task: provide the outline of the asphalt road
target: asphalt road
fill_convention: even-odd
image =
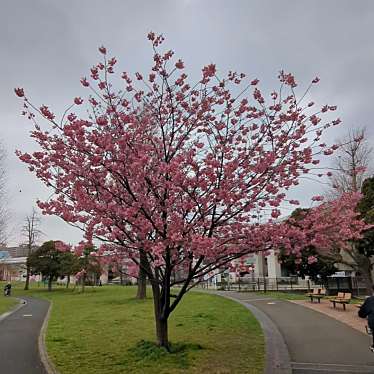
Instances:
[[[47,301],[24,297],[28,304],[21,308],[6,318],[0,321],[0,374],[47,374],[42,363],[41,364],[38,348],[38,337],[46,314],[48,310],[49,305]]]
[[[288,301],[259,297],[254,293],[225,292],[232,297],[254,306],[268,316],[274,323],[283,337],[289,352],[293,374],[301,374],[370,373],[374,374],[374,353],[370,352],[371,337],[352,328],[345,324],[320,313]]]

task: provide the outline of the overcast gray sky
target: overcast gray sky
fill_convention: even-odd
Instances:
[[[19,232],[22,220],[31,210],[37,198],[46,198],[50,194],[14,155],[15,149],[32,150],[34,146],[29,137],[30,123],[20,116],[20,102],[13,93],[13,87],[24,87],[35,103],[50,105],[56,113],[62,112],[74,97],[82,93],[79,80],[98,59],[97,47],[103,43],[118,60],[120,68],[131,72],[146,71],[150,63],[151,49],[145,35],[151,30],[165,35],[168,44],[185,62],[190,72],[198,73],[204,64],[215,62],[221,71],[232,70],[242,71],[261,80],[263,89],[276,87],[275,77],[280,69],[293,72],[299,82],[306,84],[317,75],[321,78],[321,83],[312,95],[318,102],[338,105],[338,114],[345,123],[334,136],[341,136],[349,127],[367,126],[370,138],[374,138],[373,120],[374,96],[374,1],[331,0],[319,1],[290,0],[286,1],[218,0],[98,1],[2,0],[0,11],[0,136],[8,154],[7,167],[8,171],[9,209],[12,214],[10,226],[13,230],[9,244],[18,244],[21,240]],[[46,234],[45,239],[60,239],[74,243],[82,239],[82,234],[57,218],[43,217],[42,229]],[[321,185],[303,185],[298,195],[305,197],[320,191]]]

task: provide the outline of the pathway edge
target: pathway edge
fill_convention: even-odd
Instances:
[[[52,308],[52,302],[49,302],[49,305],[48,310],[43,322],[38,339],[38,348],[41,361],[45,369],[48,374],[59,374],[59,373],[56,368],[52,361],[50,359],[48,355],[45,343],[48,324]]]
[[[15,297],[19,302],[20,303],[11,309],[11,310],[0,315],[0,322],[2,321],[20,309],[26,305],[27,305],[27,301],[21,298]]]
[[[290,356],[288,348],[282,335],[273,321],[263,312],[251,304],[242,301],[228,295],[213,292],[214,294],[237,302],[241,304],[251,311],[260,324],[264,334],[265,340],[265,369],[264,374],[292,374],[292,369]]]

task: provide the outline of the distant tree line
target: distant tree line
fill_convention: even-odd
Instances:
[[[102,272],[102,267],[99,260],[90,254],[96,249],[92,248],[86,248],[82,256],[78,256],[70,251],[63,251],[56,249],[56,241],[47,241],[29,255],[27,261],[27,268],[29,268],[31,274],[35,275],[40,274],[44,280],[48,282],[48,290],[51,291],[53,282],[60,278],[66,277],[66,287],[69,287],[70,281],[72,275],[78,275],[77,280],[81,285],[83,290],[86,283],[92,284],[96,284],[98,281]]]

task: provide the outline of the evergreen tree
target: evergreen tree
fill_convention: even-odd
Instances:
[[[65,254],[61,252],[56,249],[54,241],[47,241],[40,247],[35,251],[30,254],[27,260],[27,264],[31,269],[32,274],[42,274],[42,276],[48,279],[48,290],[51,291],[52,289],[52,283],[58,276],[63,275],[62,262],[62,258]]]

